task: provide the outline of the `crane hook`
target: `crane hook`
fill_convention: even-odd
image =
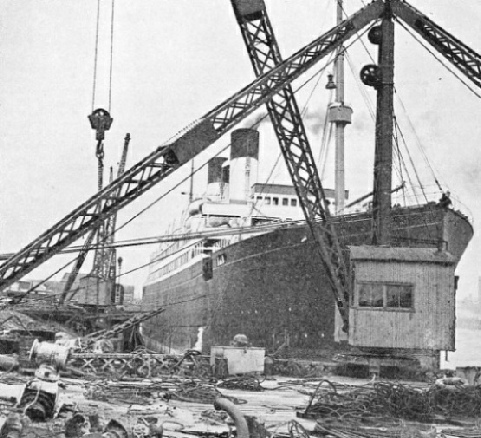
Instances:
[[[96,137],[97,141],[102,141],[104,138],[104,133],[110,129],[113,119],[110,115],[109,112],[101,108],[95,110],[88,116],[92,129],[96,130]]]

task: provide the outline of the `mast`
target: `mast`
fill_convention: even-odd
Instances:
[[[374,175],[373,220],[373,229],[372,244],[377,245],[388,245],[390,241],[390,226],[392,171],[392,164],[393,150],[392,146],[393,132],[393,103],[394,81],[394,23],[392,19],[391,2],[386,0],[384,14],[380,28],[372,28],[369,37],[374,44],[379,44],[378,63],[377,104]]]
[[[340,214],[344,210],[345,190],[344,153],[344,135],[345,125],[351,123],[352,109],[344,104],[344,47],[342,44],[339,48],[335,63],[336,81],[336,102],[329,107],[329,122],[335,124],[335,137],[336,141],[335,156],[335,196],[336,214]],[[343,0],[337,0],[337,26],[343,21]]]

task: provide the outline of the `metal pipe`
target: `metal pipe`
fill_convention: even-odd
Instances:
[[[249,432],[246,419],[241,412],[232,402],[227,399],[223,398],[216,398],[214,405],[215,410],[225,410],[234,421],[236,428],[238,438],[249,438]]]

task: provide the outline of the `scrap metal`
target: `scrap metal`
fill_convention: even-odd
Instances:
[[[318,385],[303,413],[298,413],[299,417],[332,419],[344,421],[382,421],[387,418],[407,420],[421,422],[443,422],[447,423],[467,418],[477,418],[481,409],[481,387],[464,385],[448,386],[433,385],[428,387],[420,387],[398,383],[384,382],[377,382],[364,386],[350,386],[336,384],[328,380],[323,380]]]
[[[140,313],[136,314],[129,319],[109,329],[101,330],[87,335],[82,339],[88,343],[92,343],[99,340],[103,340],[110,339],[115,337],[119,334],[147,320],[164,312],[164,308],[161,307],[147,313]]]

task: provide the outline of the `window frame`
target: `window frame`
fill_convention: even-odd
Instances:
[[[355,286],[354,303],[353,307],[359,310],[379,311],[398,312],[415,312],[415,289],[416,291],[415,283],[409,282],[381,281],[358,281]],[[387,307],[388,299],[388,286],[408,287],[410,288],[411,296],[411,307]],[[363,285],[378,285],[382,287],[382,299],[383,307],[361,306],[359,302],[360,296],[360,290]],[[400,294],[399,299],[400,301]]]

